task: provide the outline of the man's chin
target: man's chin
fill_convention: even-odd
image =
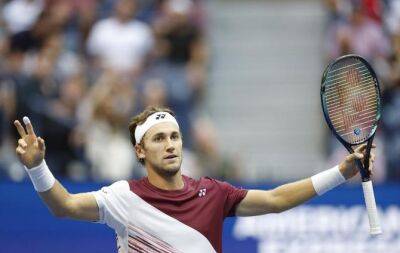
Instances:
[[[179,168],[160,168],[156,170],[157,174],[158,174],[164,177],[172,177],[176,175],[179,172]]]
[[[170,164],[166,166],[162,169],[168,173],[170,173],[175,174],[179,172],[180,168],[180,164],[178,165],[172,164]]]
[[[156,168],[157,173],[161,175],[168,176],[168,177],[175,176],[180,170],[180,165],[177,165],[169,164],[161,168],[160,167]]]
[[[166,175],[170,176],[174,176],[178,173],[180,169],[179,167],[174,167],[176,168],[166,169],[164,170]]]

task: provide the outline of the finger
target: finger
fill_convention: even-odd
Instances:
[[[359,146],[354,150],[355,155],[356,154],[364,154],[366,149],[367,144],[363,144]]]
[[[372,172],[373,169],[375,158],[376,157],[374,153],[371,153],[371,155],[369,163],[369,169],[371,174],[373,174],[373,170]]]
[[[18,120],[15,120],[14,123],[15,126],[20,136],[20,137],[24,138],[27,134],[26,134],[25,130],[21,124]]]
[[[376,157],[374,153],[371,153],[371,157],[370,158],[373,163],[375,161],[375,157]]]
[[[357,160],[362,159],[364,158],[364,154],[360,153],[354,153],[351,155],[351,159],[354,160],[359,159]]]
[[[19,146],[20,146],[25,149],[27,146],[27,144],[24,139],[19,139],[18,142]]]
[[[362,144],[355,149],[354,152],[356,152],[360,153],[364,150],[366,149],[367,144],[365,143],[363,144]]]
[[[36,140],[38,140],[38,146],[39,150],[44,151],[45,149],[45,144],[44,140],[40,137]]]
[[[377,145],[373,144],[372,143],[370,151],[371,153],[373,149],[374,150],[376,147],[376,146]],[[366,149],[365,147],[362,151],[362,153],[364,153],[365,154],[367,150]]]
[[[363,154],[359,153],[355,153],[348,155],[345,160],[347,161],[345,162],[351,163],[355,161],[355,160],[359,160],[363,159],[364,155],[363,157]]]
[[[23,120],[26,126],[27,132],[30,135],[32,135],[36,136],[32,125],[29,118],[26,115],[24,118],[23,116]]]
[[[19,145],[16,149],[16,151],[17,155],[21,155],[25,154],[25,150],[20,146]]]
[[[365,151],[367,146],[367,143],[365,143],[361,145],[356,148],[354,152],[356,152],[361,153]],[[376,146],[377,145],[373,144],[371,145],[371,149],[374,148],[376,148]]]
[[[372,176],[373,174],[373,163],[371,160],[369,163],[369,172]]]

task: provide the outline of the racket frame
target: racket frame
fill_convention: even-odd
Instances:
[[[378,123],[381,117],[381,93],[379,85],[379,81],[377,77],[375,72],[370,65],[365,59],[358,55],[354,54],[348,54],[350,55],[345,55],[338,58],[327,66],[323,74],[321,82],[321,89],[320,93],[321,101],[324,117],[329,127],[335,136],[342,144],[346,148],[350,154],[354,153],[354,149],[351,147],[359,145],[368,141],[367,145],[366,156],[364,160],[364,166],[360,160],[356,160],[357,166],[359,169],[363,182],[369,181],[371,174],[368,169],[369,165],[369,161],[370,151],[372,144],[376,131]],[[346,141],[338,134],[333,125],[328,115],[328,111],[324,94],[325,92],[326,85],[325,83],[328,73],[335,64],[342,60],[348,58],[356,58],[362,62],[366,66],[370,72],[372,77],[374,80],[375,86],[377,93],[377,111],[378,111],[375,125],[369,134],[368,138],[359,143],[351,144]]]
[[[381,115],[381,94],[378,79],[375,72],[367,61],[358,55],[350,54],[338,58],[327,66],[323,74],[321,82],[321,103],[325,119],[332,132],[335,136],[342,144],[346,148],[350,154],[354,153],[352,146],[354,146],[367,142],[366,155],[364,158],[364,167],[360,160],[356,160],[356,164],[359,169],[362,179],[362,184],[365,202],[368,216],[371,235],[378,235],[382,233],[373,189],[371,178],[371,174],[369,171],[369,160],[372,144]],[[336,131],[329,117],[325,97],[324,95],[326,86],[325,81],[327,77],[327,74],[334,64],[346,58],[356,58],[362,62],[367,67],[375,81],[375,86],[377,93],[377,116],[375,125],[369,134],[368,138],[359,143],[351,144],[344,140]]]

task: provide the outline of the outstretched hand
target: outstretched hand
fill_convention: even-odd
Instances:
[[[45,143],[43,139],[39,137],[37,137],[35,133],[32,125],[28,117],[24,117],[23,119],[26,129],[26,130],[18,120],[14,120],[14,124],[21,138],[18,141],[18,146],[16,149],[16,153],[18,156],[21,163],[25,165],[28,169],[38,166],[43,161],[45,153]]]
[[[339,165],[339,169],[343,176],[347,179],[351,178],[356,175],[358,174],[359,170],[356,164],[356,160],[360,160],[362,164],[366,151],[367,144],[362,144],[353,151],[355,152],[347,156],[346,157],[343,162],[342,161]],[[372,173],[373,163],[375,159],[375,155],[372,150],[374,148],[376,148],[376,145],[372,144],[371,153],[370,155],[369,164],[369,172]]]

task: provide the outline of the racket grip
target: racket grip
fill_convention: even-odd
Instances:
[[[369,181],[362,182],[363,191],[367,210],[370,228],[370,234],[373,235],[377,235],[382,233],[377,210],[374,194],[372,182],[371,180],[367,180]]]

